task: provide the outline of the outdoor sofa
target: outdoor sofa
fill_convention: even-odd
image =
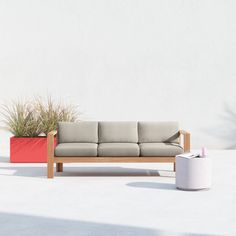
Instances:
[[[57,131],[52,131],[47,135],[48,147],[48,163],[47,165],[48,171],[47,175],[49,179],[54,177],[54,163],[56,163],[56,172],[63,172],[63,163],[109,163],[113,162],[128,163],[133,163],[137,162],[141,163],[160,162],[173,163],[175,172],[175,156],[182,153],[190,151],[190,135],[187,131],[180,130],[177,122],[156,122],[142,121],[138,122],[134,121],[102,121],[98,122],[94,121],[82,121],[78,122],[59,122]],[[57,137],[55,143],[55,136]]]

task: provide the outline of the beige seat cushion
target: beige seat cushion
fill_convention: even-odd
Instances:
[[[141,157],[142,156],[164,156],[162,157],[169,156],[175,156],[179,154],[183,153],[183,148],[179,145],[175,143],[141,143],[140,145],[139,143]]]
[[[132,156],[139,156],[139,148],[138,144],[132,143],[102,143],[98,145],[98,156],[123,156],[127,157]]]
[[[61,143],[57,145],[55,149],[55,156],[62,156],[66,157],[73,156],[77,157],[82,156],[97,156],[97,144],[93,143]]]

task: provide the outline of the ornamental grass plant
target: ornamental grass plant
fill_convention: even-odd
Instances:
[[[74,122],[78,121],[79,116],[77,107],[73,105],[64,104],[61,102],[56,102],[50,97],[49,97],[45,100],[41,99],[43,98],[38,98],[36,99],[35,108],[39,116],[41,122],[40,123],[40,129],[43,134],[47,135],[50,131],[58,129],[57,128],[57,123],[60,122]]]
[[[11,132],[15,137],[38,137],[41,132],[40,127],[40,123],[41,123],[39,115],[35,111],[34,107],[31,102],[21,101],[13,101],[8,105],[3,105],[2,107],[1,114],[3,117],[3,122],[7,130]]]
[[[45,136],[51,131],[57,129],[57,123],[62,121],[69,122],[74,122],[78,121],[79,115],[78,111],[77,106],[64,104],[60,102],[57,102],[50,97],[47,97],[45,100],[39,97],[28,101],[13,101],[8,105],[2,105],[0,113],[2,117],[5,128],[9,131],[16,137],[30,137]]]

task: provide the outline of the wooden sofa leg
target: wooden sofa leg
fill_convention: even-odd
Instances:
[[[56,166],[56,171],[59,172],[63,172],[63,163],[57,163]]]
[[[48,179],[49,178],[53,178],[54,176],[54,165],[53,161],[48,161],[47,168],[48,173],[47,174]]]
[[[175,173],[176,169],[176,163],[174,161],[173,166],[173,170]]]

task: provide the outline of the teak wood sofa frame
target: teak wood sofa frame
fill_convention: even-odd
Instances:
[[[48,133],[47,138],[48,157],[47,170],[47,177],[49,178],[53,178],[54,176],[54,163],[56,163],[56,171],[59,172],[63,172],[63,163],[120,163],[173,163],[174,165],[174,172],[175,170],[175,156],[171,157],[159,157],[161,156],[153,157],[119,157],[87,157],[89,156],[83,157],[60,157],[54,156],[54,137],[57,133],[57,131],[52,131]],[[190,150],[190,135],[187,131],[181,130],[179,132],[180,137],[183,136],[183,146],[184,152],[189,152]]]

